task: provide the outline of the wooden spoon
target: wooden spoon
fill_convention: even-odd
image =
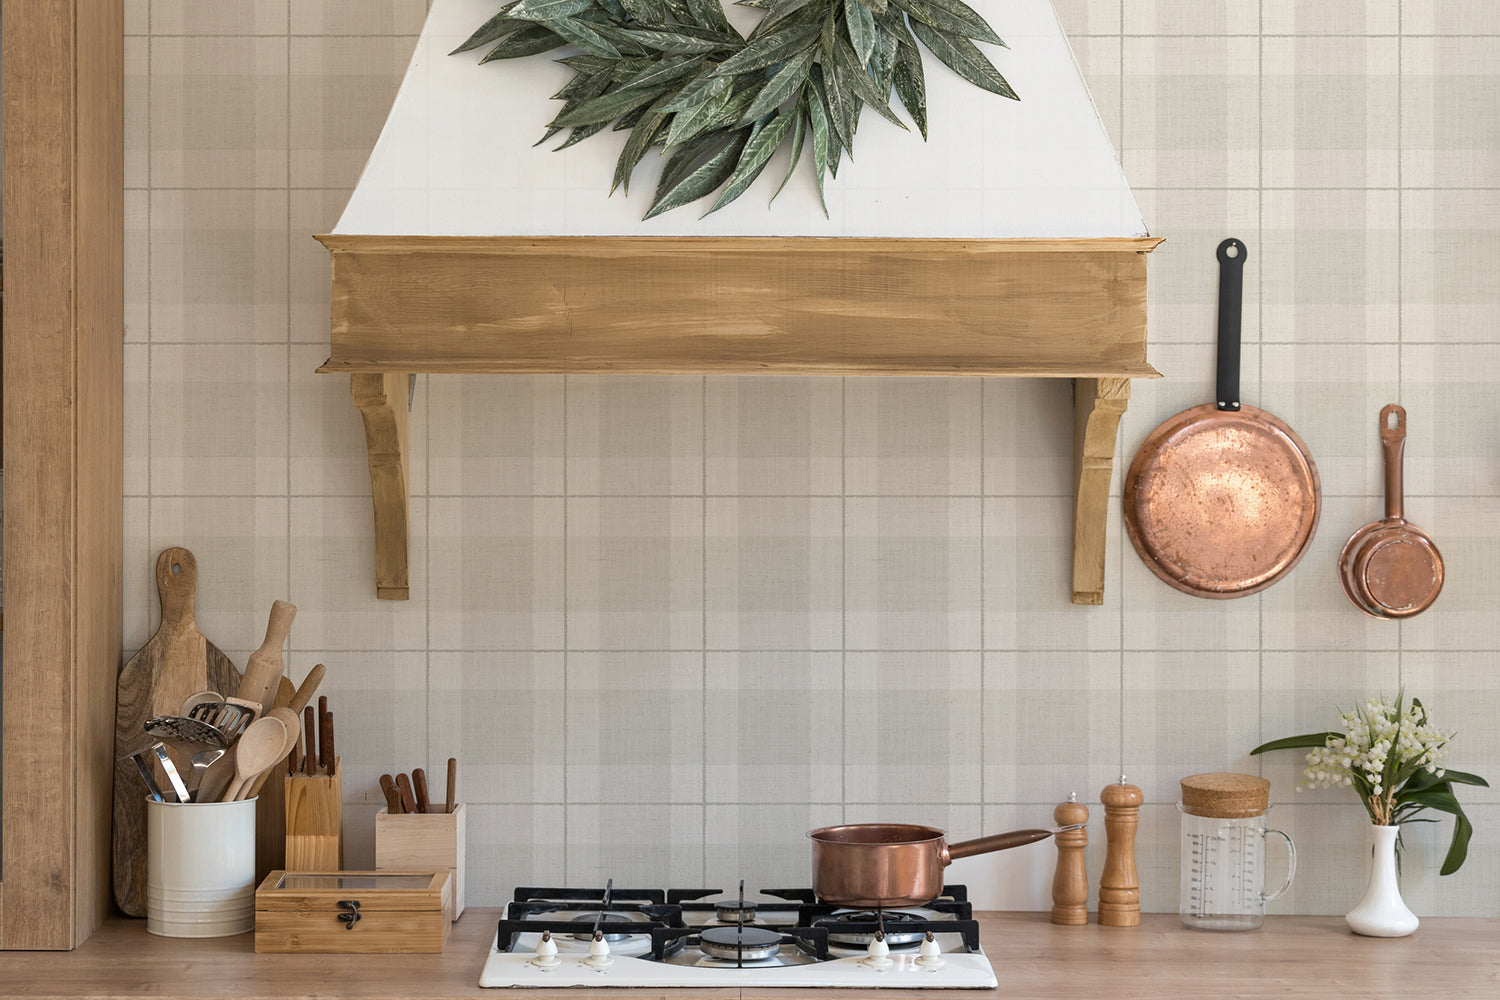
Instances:
[[[289,749],[287,727],[281,719],[273,715],[265,715],[250,724],[235,743],[235,779],[224,793],[221,801],[236,801],[251,781],[284,757]]]

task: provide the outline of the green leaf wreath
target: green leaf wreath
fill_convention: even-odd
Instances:
[[[772,201],[793,174],[809,133],[820,200],[824,199],[824,174],[835,176],[843,153],[851,155],[860,112],[865,105],[904,129],[888,102],[893,89],[925,140],[927,133],[925,83],[918,41],[968,82],[1006,98],[1018,97],[974,41],[1006,45],[979,14],[960,0],[736,0],[736,4],[764,9],[764,15],[747,39],[734,30],[717,0],[517,0],[507,3],[452,54],[490,47],[480,62],[528,56],[572,45],[579,53],[560,59],[575,75],[553,98],[565,102],[538,145],[568,129],[560,150],[608,128],[629,133],[617,162],[612,187],[628,191],[631,174],[649,150],[660,146],[666,160],[646,219],[694,201],[723,186],[709,213],[734,201],[756,180],[780,145],[790,144],[790,163]]]

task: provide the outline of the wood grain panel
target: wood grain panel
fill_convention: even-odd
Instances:
[[[120,5],[74,0],[4,0],[0,15],[3,44],[4,210],[7,266],[3,345],[6,592],[10,627],[4,631],[4,858],[7,904],[0,915],[0,945],[12,949],[69,949],[87,937],[107,913],[113,682],[120,660],[123,425],[122,116],[123,17]]]
[[[556,238],[327,237],[333,265],[332,355],[321,370],[355,372],[538,372],[928,374],[1155,377],[1146,360],[1145,253],[1159,240],[1002,240],[560,237]]]

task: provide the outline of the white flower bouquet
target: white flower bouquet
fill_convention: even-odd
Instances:
[[[1421,811],[1429,808],[1454,815],[1456,824],[1440,875],[1455,873],[1465,860],[1473,828],[1453,791],[1454,783],[1489,787],[1481,776],[1445,768],[1446,747],[1455,734],[1435,729],[1424,706],[1415,698],[1406,706],[1400,693],[1395,700],[1371,698],[1355,710],[1339,712],[1344,732],[1327,731],[1275,740],[1254,748],[1252,755],[1278,749],[1309,748],[1300,787],[1353,787],[1375,825],[1395,826],[1406,822],[1433,822],[1437,820],[1413,818]]]

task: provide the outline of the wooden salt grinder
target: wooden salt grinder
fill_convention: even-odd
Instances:
[[[1053,885],[1053,905],[1051,911],[1051,923],[1060,925],[1081,926],[1088,924],[1088,903],[1089,887],[1085,866],[1085,848],[1088,841],[1087,828],[1082,827],[1055,835],[1058,856]],[[1070,793],[1068,800],[1054,808],[1054,819],[1057,826],[1062,827],[1088,823],[1088,808],[1077,801],[1075,793]]]
[[[1099,887],[1098,922],[1101,926],[1134,927],[1140,924],[1140,902],[1138,878],[1135,862],[1134,844],[1138,823],[1138,815],[1143,796],[1140,788],[1126,783],[1123,774],[1119,783],[1106,786],[1099,795],[1104,806],[1107,841],[1106,857]]]

